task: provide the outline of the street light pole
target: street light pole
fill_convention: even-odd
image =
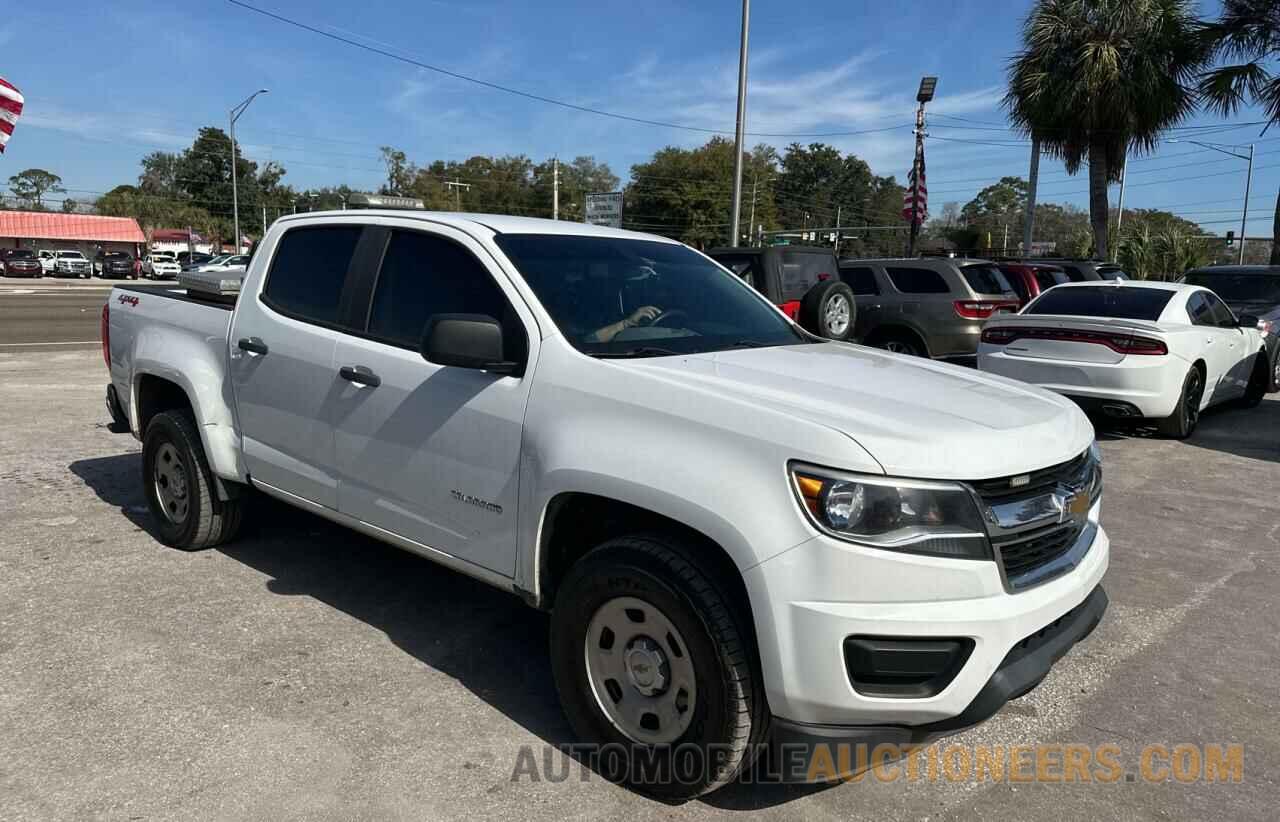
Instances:
[[[255,98],[260,94],[267,93],[268,89],[260,89],[229,111],[231,151],[231,176],[233,191],[233,221],[235,234],[234,241],[235,253],[239,254],[241,250],[241,237],[239,228],[237,170],[237,154],[235,136],[235,123]]]
[[[742,0],[742,10],[736,127],[735,138],[734,179],[733,184],[730,247],[739,247],[740,214],[742,197],[742,183],[748,61],[749,12],[750,0]]]
[[[1237,260],[1238,264],[1244,264],[1245,238],[1245,233],[1249,200],[1250,194],[1255,144],[1248,144],[1249,151],[1248,155],[1241,154],[1226,149],[1231,148],[1243,149],[1243,145],[1224,144],[1213,144],[1192,140],[1181,140],[1177,138],[1169,138],[1166,142],[1173,143],[1184,142],[1196,145],[1247,161],[1248,165],[1241,223],[1240,238]]]
[[[923,217],[920,207],[920,176],[922,171],[923,145],[925,134],[925,104],[933,99],[938,79],[936,76],[927,76],[922,78],[917,95],[918,109],[916,118],[915,137],[915,152],[913,163],[911,190],[912,207],[907,252],[908,257],[915,256],[916,245]]]

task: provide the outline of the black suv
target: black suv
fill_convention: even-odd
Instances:
[[[1215,292],[1237,316],[1253,315],[1259,318],[1258,327],[1263,336],[1268,356],[1271,379],[1270,391],[1280,391],[1280,266],[1254,265],[1224,265],[1192,269],[1183,276],[1182,282],[1202,286]]]
[[[1111,280],[1126,280],[1130,279],[1127,273],[1117,264],[1091,259],[1051,258],[1034,257],[1030,258],[1001,260],[1011,262],[1021,262],[1030,264],[1041,263],[1051,264],[1062,268],[1072,282]]]
[[[839,265],[833,252],[830,248],[795,246],[774,246],[763,248],[718,248],[704,253],[739,276],[812,334],[835,340],[848,340],[853,332],[856,319],[856,304],[852,290],[840,280]]]
[[[94,267],[99,277],[107,278],[121,278],[136,279],[138,275],[137,268],[134,258],[126,252],[100,252],[95,256]]]

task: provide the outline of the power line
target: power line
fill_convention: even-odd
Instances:
[[[651,126],[704,133],[727,135],[734,131],[672,123],[633,116],[582,105],[526,91],[468,75],[428,63],[324,30],[301,21],[254,6],[240,0],[227,0],[230,4],[329,39],[422,69],[512,95],[585,113]],[[821,137],[853,136],[910,127],[902,124],[880,128],[845,131],[800,133],[745,132],[748,136],[781,138],[796,137],[812,138]]]

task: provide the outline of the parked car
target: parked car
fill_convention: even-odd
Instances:
[[[1126,272],[1117,264],[1097,260],[1072,258],[1042,258],[1038,257],[1021,260],[1030,263],[1046,263],[1061,267],[1066,273],[1072,282],[1080,282],[1106,280],[1126,280],[1130,279]]]
[[[1280,391],[1280,266],[1236,266],[1228,265],[1193,269],[1184,275],[1182,282],[1205,287],[1215,292],[1236,315],[1256,315],[1259,320],[1258,326],[1266,344],[1271,374],[1271,391]]]
[[[248,263],[250,255],[223,255],[215,258],[206,263],[197,266],[195,270],[201,272],[211,272],[224,271],[236,269],[243,269]]]
[[[17,249],[11,248],[0,250],[0,274],[7,277],[24,277],[39,278],[44,274],[40,261],[35,252],[29,249]]]
[[[853,293],[841,283],[838,273],[839,264],[830,248],[787,246],[775,246],[763,248],[724,248],[708,250],[707,255],[739,276],[812,334],[831,339],[848,340],[853,332],[857,311]]]
[[[80,251],[70,250],[59,250],[54,252],[54,267],[53,272],[55,276],[69,276],[88,279],[92,276],[92,264]]]
[[[865,344],[902,354],[972,362],[983,323],[998,311],[1016,311],[1019,307],[1018,295],[996,265],[988,260],[938,257],[848,260],[840,261],[840,276],[854,291],[859,306],[855,336]]]
[[[201,252],[184,252],[177,252],[176,260],[183,270],[193,270],[200,265],[207,263],[214,259],[214,255]]]
[[[37,255],[44,275],[54,275],[56,256],[55,252],[48,250],[38,250]]]
[[[998,266],[1018,296],[1020,304],[1024,306],[1049,288],[1072,281],[1060,266],[1042,263],[1000,261]]]
[[[1270,386],[1270,369],[1255,315],[1237,318],[1212,291],[1195,285],[1137,281],[1120,284],[1082,283],[1057,286],[1028,305],[1019,315],[994,317],[983,331],[979,354],[979,370],[1030,382],[1070,397],[1083,407],[1121,421],[1154,420],[1163,435],[1184,439],[1195,430],[1201,411],[1211,405],[1239,398],[1245,406],[1257,406]]]
[[[95,266],[99,276],[106,278],[112,277],[134,279],[138,279],[139,266],[134,257],[126,252],[99,252],[95,260]]]
[[[144,276],[150,279],[163,279],[176,278],[181,270],[174,255],[170,252],[153,252],[143,259],[142,272]]]
[[[821,339],[803,331],[765,297],[693,249],[665,238],[565,221],[364,210],[283,216],[272,224],[236,292],[116,286],[101,314],[110,406],[142,442],[140,478],[158,538],[181,549],[205,548],[234,538],[250,487],[515,594],[550,614],[550,667],[575,736],[618,752],[617,777],[672,798],[687,798],[731,783],[768,741],[789,751],[783,775],[809,779],[817,745],[913,744],[974,725],[1034,687],[1104,614],[1109,541],[1100,524],[1101,463],[1089,418],[1064,397],[980,374]],[[674,780],[673,759],[682,750],[707,765]]]

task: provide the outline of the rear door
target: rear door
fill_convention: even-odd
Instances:
[[[334,354],[343,329],[349,327],[348,271],[353,267],[363,230],[359,225],[335,223],[291,228],[278,237],[274,248],[264,248],[270,267],[256,290],[240,295],[230,338],[230,368],[246,466],[253,480],[325,508],[337,509],[338,487],[333,455],[333,407],[346,383],[338,378]]]
[[[844,265],[839,268],[839,276],[854,292],[857,309],[854,337],[860,340],[864,338],[868,330],[880,321],[883,305],[880,299],[881,289],[872,267],[865,265]]]
[[[339,507],[342,512],[421,546],[449,554],[508,577],[514,576],[519,467],[524,415],[529,393],[532,364],[523,373],[504,376],[478,370],[438,365],[425,360],[419,351],[426,326],[432,315],[454,313],[489,315],[503,323],[506,360],[530,363],[538,338],[535,321],[492,258],[476,241],[460,230],[416,222],[382,228],[386,251],[366,287],[370,294],[362,328],[339,341],[335,371],[344,366],[375,375],[377,384],[341,381],[334,392],[336,460],[340,474]]]

